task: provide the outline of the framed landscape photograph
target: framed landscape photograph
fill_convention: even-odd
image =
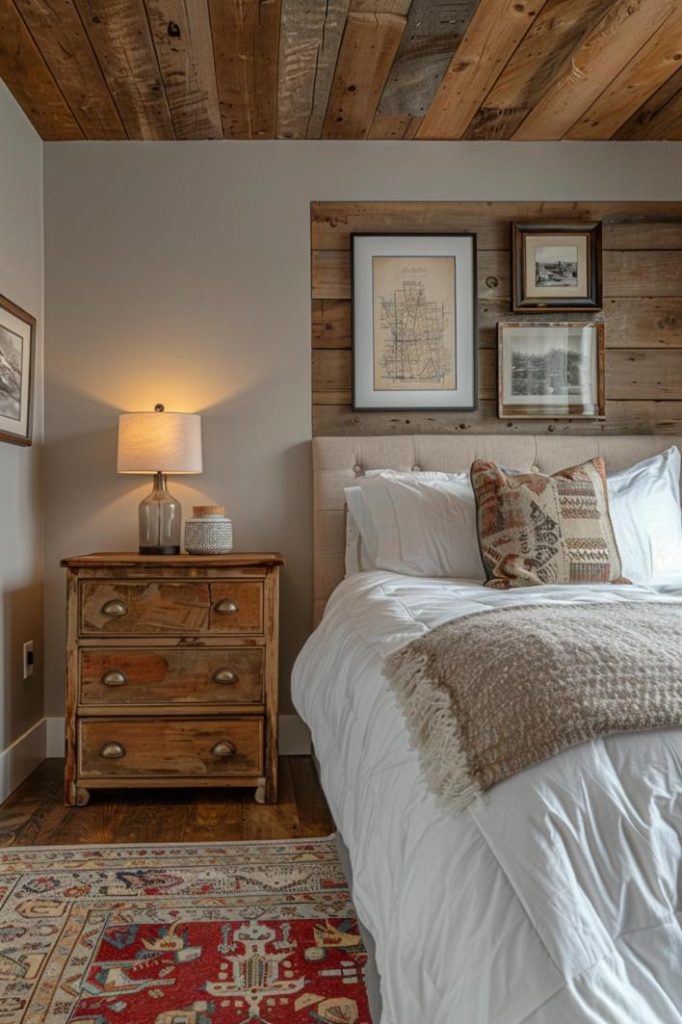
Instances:
[[[4,297],[0,296],[0,441],[24,445],[31,445],[31,432],[35,319]]]
[[[576,222],[559,224],[533,224],[513,223],[512,228],[512,252],[513,308],[514,312],[533,311],[590,311],[602,308],[601,239],[601,222]]]
[[[500,322],[498,326],[498,413],[501,418],[603,418],[605,414],[604,364],[605,360],[604,324],[592,322],[570,322],[540,323]]]
[[[477,401],[476,380],[477,333],[476,310],[476,246],[473,234],[425,235],[391,235],[357,234],[351,235],[353,296],[353,408],[358,409],[389,410],[474,410]]]

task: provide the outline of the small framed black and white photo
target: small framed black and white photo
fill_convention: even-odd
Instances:
[[[474,410],[477,403],[476,241],[473,234],[401,235],[352,234],[353,329],[353,408],[371,410]]]
[[[6,298],[0,296],[0,441],[23,445],[31,445],[31,431],[34,364],[34,347],[35,319]]]
[[[510,322],[498,323],[498,414],[503,419],[572,418],[603,418],[605,414],[605,347],[604,324],[599,322]]]
[[[512,228],[512,307],[515,312],[546,311],[593,311],[602,309],[601,233],[601,222],[578,222],[571,223],[545,224],[513,223]]]

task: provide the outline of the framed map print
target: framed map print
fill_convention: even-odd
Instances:
[[[35,319],[4,297],[0,296],[0,441],[24,445],[31,445],[31,429]]]
[[[472,410],[476,408],[476,246],[473,234],[407,235],[352,234],[353,325],[353,405],[355,409],[394,410]]]
[[[601,240],[601,222],[578,222],[554,224],[535,224],[513,223],[512,230],[513,311],[518,312],[543,311],[591,311],[602,308]]]

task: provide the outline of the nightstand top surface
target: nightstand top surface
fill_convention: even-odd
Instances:
[[[132,552],[102,552],[66,558],[59,563],[64,567],[75,568],[118,566],[133,566],[174,567],[187,566],[198,567],[203,566],[230,567],[253,566],[277,566],[285,564],[285,560],[279,552],[235,552],[219,555],[195,555],[185,554],[161,556],[143,555]]]

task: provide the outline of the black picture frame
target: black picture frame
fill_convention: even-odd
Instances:
[[[512,284],[512,311],[516,313],[545,312],[596,312],[603,308],[602,285],[602,221],[561,222],[537,223],[513,222],[511,230]],[[528,294],[528,269],[531,250],[529,239],[566,236],[584,236],[586,241],[585,250],[587,265],[584,271],[585,287],[584,294],[542,296],[537,294]],[[551,282],[548,289],[557,292],[558,288],[551,289]],[[580,268],[576,263],[576,276]]]
[[[23,403],[24,389],[27,388],[26,403],[25,429],[15,431],[0,427],[0,442],[4,442],[27,447],[32,445],[32,432],[34,395],[36,319],[20,307],[4,296],[0,295],[0,328],[4,327],[3,318],[6,314],[22,322],[28,329],[28,358],[26,372],[23,367],[19,370],[15,367],[15,373],[19,373],[19,403]],[[6,424],[9,417],[2,416],[2,422]],[[5,328],[10,331],[9,327]]]
[[[479,342],[477,264],[477,235],[473,232],[397,232],[387,233],[365,232],[353,232],[350,236],[351,309],[352,363],[352,407],[354,411],[381,412],[472,412],[478,408],[478,352]],[[471,336],[469,340],[470,371],[467,375],[470,385],[471,400],[463,403],[443,404],[421,404],[394,402],[383,404],[374,404],[360,398],[358,382],[360,363],[358,356],[359,337],[358,322],[359,315],[357,278],[358,270],[357,247],[360,241],[369,239],[385,240],[410,239],[428,240],[459,239],[466,240],[470,245],[471,277],[470,306],[471,312]],[[400,253],[405,258],[417,258],[423,254]],[[434,396],[439,395],[440,391],[434,391]],[[365,342],[368,331],[365,326]],[[392,394],[406,394],[397,391]]]

